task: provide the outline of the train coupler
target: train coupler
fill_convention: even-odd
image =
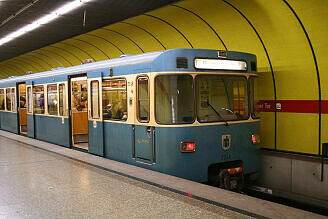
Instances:
[[[234,190],[241,191],[244,187],[244,177],[242,169],[242,167],[237,167],[239,168],[232,168],[220,170],[219,175],[219,177],[220,187],[229,190]]]

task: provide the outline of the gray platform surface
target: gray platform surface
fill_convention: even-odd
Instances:
[[[280,218],[322,218],[319,215],[228,191],[160,173],[107,159],[89,154],[6,132],[0,130],[0,154],[0,218],[65,218],[69,217],[78,218],[194,218],[242,218],[257,217]]]

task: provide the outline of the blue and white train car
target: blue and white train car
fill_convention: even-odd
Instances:
[[[258,172],[259,148],[259,120],[254,109],[254,86],[256,79],[256,55],[237,52],[199,49],[174,49],[170,50],[146,53],[139,55],[128,55],[114,59],[86,64],[0,80],[0,125],[1,129],[71,148],[75,148],[108,158],[200,182],[208,182],[230,189],[237,186],[243,176]]]

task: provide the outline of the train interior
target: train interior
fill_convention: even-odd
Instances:
[[[88,136],[88,98],[87,77],[77,77],[71,79],[71,112],[72,142],[72,146],[82,149],[87,150],[89,149]]]
[[[27,133],[27,109],[26,92],[26,84],[24,83],[18,85],[19,99],[19,120],[20,127],[19,128],[20,133],[26,135]]]

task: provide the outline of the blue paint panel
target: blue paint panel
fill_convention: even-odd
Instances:
[[[1,129],[11,132],[16,133],[18,133],[18,114],[16,113],[12,113],[3,111],[2,113],[1,111],[1,118],[0,116],[1,122]]]
[[[156,142],[157,160],[160,165],[160,171],[192,180],[202,182],[207,181],[207,170],[210,165],[218,163],[239,160],[243,160],[244,174],[255,172],[258,170],[259,158],[259,146],[253,145],[251,143],[251,135],[254,134],[259,133],[259,123],[241,123],[239,124],[230,124],[229,126],[219,125],[194,127],[156,128]],[[196,145],[196,152],[190,153],[180,153],[179,144],[184,141],[194,141]],[[231,145],[230,149],[226,151],[221,148],[222,134],[231,134]]]
[[[143,63],[145,64],[140,64],[124,66],[113,68],[113,74],[114,76],[125,75],[141,73],[146,73],[151,71],[151,63]]]
[[[9,83],[1,84],[0,83],[0,88],[14,87],[16,87],[16,82],[7,82]]]
[[[89,79],[92,78],[98,78],[103,77],[101,76],[107,73],[109,73],[109,69],[104,69],[100,71],[99,70],[87,72],[87,76]]]
[[[116,160],[131,163],[132,161],[132,144],[133,138],[132,125],[122,123],[118,123],[104,122],[104,130],[105,136],[104,140],[105,148],[105,157]]]
[[[34,126],[34,115],[28,114],[27,115],[27,136],[32,137],[30,138],[34,138],[35,137]]]
[[[61,145],[68,147],[70,147],[69,142],[69,121],[68,119],[64,119],[64,124],[62,124],[62,118],[60,117],[49,117],[45,116],[35,115],[34,120],[35,118],[35,138],[56,144]]]
[[[133,159],[133,146],[132,142],[133,138],[132,125],[117,123],[112,123],[106,122],[104,127],[105,139],[105,157],[147,168],[192,180],[200,182],[207,181],[207,173],[209,165],[231,161],[242,160],[245,174],[252,173],[258,171],[259,159],[259,145],[252,145],[251,140],[251,134],[259,134],[259,122],[232,124],[228,126],[220,125],[185,127],[158,127],[154,130],[155,136],[155,143],[156,163],[150,166],[134,162],[139,159]],[[196,144],[196,152],[190,153],[180,153],[180,142],[193,140]],[[223,134],[231,134],[231,146],[229,150],[224,150],[221,145]],[[138,135],[142,136],[145,131],[140,128],[139,132],[136,128],[135,135],[136,140],[135,145],[137,155],[137,143]],[[145,147],[140,153],[147,156]]]
[[[34,79],[33,81],[33,85],[42,84],[51,83],[62,82],[67,81],[68,75],[61,75],[59,76],[50,77],[44,78]]]
[[[103,122],[97,121],[96,124],[97,124],[95,129],[93,125],[93,121],[88,121],[89,139],[89,151],[90,153],[102,156],[104,155],[104,146],[103,126]]]
[[[152,127],[136,125],[135,128],[135,157],[141,159],[151,162],[153,161],[153,134],[154,128]]]

